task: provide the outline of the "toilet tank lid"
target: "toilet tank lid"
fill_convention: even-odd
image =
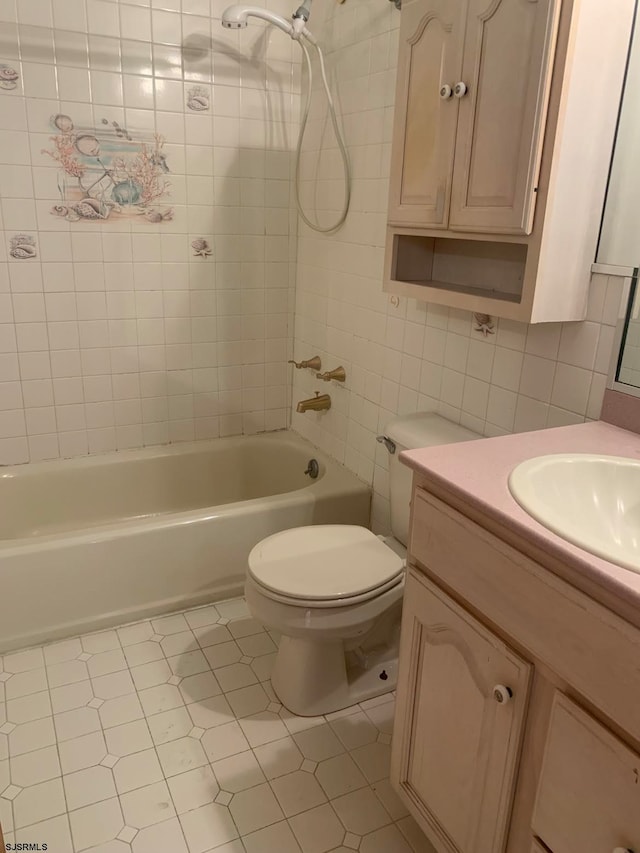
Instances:
[[[395,419],[388,424],[385,433],[392,440],[403,448],[411,450],[431,446],[442,445],[478,439],[483,436],[460,425],[450,421],[433,412],[417,413]]]

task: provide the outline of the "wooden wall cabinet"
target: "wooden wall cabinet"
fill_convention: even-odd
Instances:
[[[546,118],[560,0],[414,0],[403,7],[400,38],[402,46],[399,76],[394,151],[402,153],[394,162],[389,219],[396,224],[507,234],[529,234],[532,226],[537,180]]]
[[[410,2],[405,4],[402,11],[400,37],[402,47],[399,60],[396,103],[389,219],[395,223],[415,227],[445,227],[448,223],[459,104],[453,95],[453,88],[461,78],[465,20],[466,0],[429,0],[429,2]]]
[[[634,0],[619,0],[606,6],[598,0],[404,0],[402,12],[389,206],[385,290],[406,296],[530,322],[583,319],[607,181],[633,17]]]
[[[640,630],[555,575],[544,566],[475,521],[425,488],[416,476],[402,632],[397,704],[392,751],[392,784],[438,853],[640,853]]]

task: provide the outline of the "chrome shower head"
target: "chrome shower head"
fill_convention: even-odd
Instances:
[[[293,25],[280,16],[264,8],[237,4],[229,7],[224,11],[222,18],[222,26],[229,29],[238,29],[246,27],[248,22],[248,17],[255,17],[263,20],[277,27],[290,36],[295,38]]]

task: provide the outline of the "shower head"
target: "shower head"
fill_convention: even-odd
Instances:
[[[222,18],[222,26],[229,29],[237,29],[246,27],[248,22],[248,17],[255,17],[263,20],[277,27],[290,36],[295,37],[295,33],[293,25],[280,16],[264,8],[237,4],[229,7],[224,11]]]

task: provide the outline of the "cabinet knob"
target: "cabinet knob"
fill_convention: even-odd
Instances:
[[[462,82],[457,83],[454,89],[454,94],[456,98],[460,99],[464,97],[468,92],[468,88],[466,84]]]
[[[501,684],[499,684],[494,687],[493,692],[493,696],[495,700],[498,704],[505,704],[509,702],[512,698],[513,694],[510,688]]]
[[[453,89],[448,84],[444,84],[440,89],[439,95],[442,100],[447,100],[451,98],[453,94]]]

